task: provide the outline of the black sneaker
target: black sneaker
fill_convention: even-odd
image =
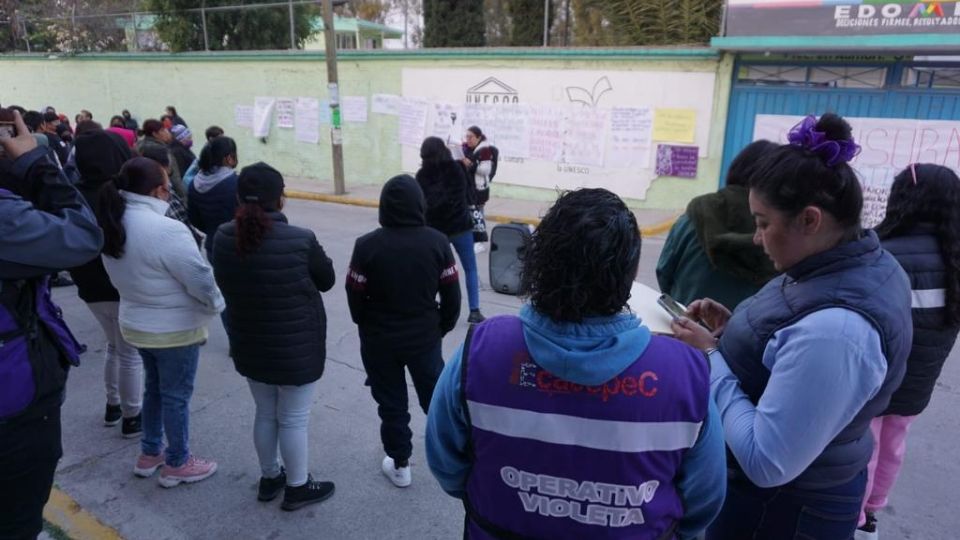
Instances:
[[[271,478],[261,477],[259,481],[257,500],[265,502],[274,500],[284,489],[286,485],[286,478],[285,469],[281,467],[281,472],[277,477]]]
[[[282,510],[289,511],[293,511],[308,505],[321,502],[331,497],[335,490],[334,482],[317,481],[313,480],[312,476],[308,475],[307,481],[304,485],[295,487],[286,486],[284,492],[284,498],[281,507]]]
[[[477,324],[482,322],[486,319],[479,310],[471,310],[467,320],[468,323],[473,324]]]
[[[139,437],[142,433],[142,417],[140,413],[134,417],[123,418],[122,422],[121,431],[123,438],[134,438]]]
[[[113,405],[107,404],[104,417],[104,426],[114,426],[120,423],[122,419],[122,413],[120,405]]]

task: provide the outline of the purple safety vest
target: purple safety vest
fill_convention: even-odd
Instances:
[[[52,342],[64,360],[74,366],[79,365],[79,358],[83,347],[74,337],[64,321],[61,310],[52,300],[48,284],[49,279],[45,277],[25,286],[31,288],[26,292],[32,294],[33,314],[18,314],[4,302],[0,302],[0,421],[12,418],[25,411],[39,395],[45,395],[56,388],[51,387],[50,367],[38,364],[44,361],[36,352],[36,348],[31,342],[38,339],[46,339],[41,335],[46,329]],[[7,281],[0,284],[2,288],[18,287],[17,282]],[[0,296],[7,299],[9,293],[0,290]]]
[[[462,362],[462,392],[470,426],[470,447],[473,463],[466,487],[467,533],[468,538],[611,538],[652,539],[671,538],[684,509],[673,482],[687,450],[695,444],[707,414],[709,395],[709,367],[702,353],[673,339],[654,335],[644,353],[627,369],[602,385],[589,387],[562,380],[537,364],[526,347],[519,317],[494,317],[473,328]]]

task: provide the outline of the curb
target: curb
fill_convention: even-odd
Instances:
[[[285,194],[288,198],[357,206],[372,208],[378,208],[380,204],[376,201],[345,196],[293,190],[285,190]],[[485,220],[500,223],[519,223],[531,225],[537,227],[541,221],[537,218],[521,218],[495,214],[485,215]],[[677,218],[675,217],[666,221],[646,227],[641,227],[641,233],[643,237],[655,236],[665,233],[671,229]]]
[[[105,525],[94,516],[81,508],[77,502],[63,491],[55,487],[51,491],[49,500],[43,511],[44,519],[61,530],[72,540],[122,540],[122,536],[114,529]]]

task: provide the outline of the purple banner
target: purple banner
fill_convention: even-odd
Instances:
[[[660,144],[657,149],[656,168],[656,174],[659,176],[669,176],[687,178],[693,178],[697,177],[699,148],[695,146],[686,146],[664,145]]]

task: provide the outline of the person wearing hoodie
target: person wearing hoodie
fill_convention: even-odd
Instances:
[[[472,229],[473,223],[467,207],[467,183],[462,166],[453,160],[449,150],[441,138],[429,137],[422,144],[420,152],[422,164],[416,175],[416,179],[424,194],[426,201],[426,219],[427,225],[445,234],[457,253],[464,271],[470,312],[468,322],[472,324],[482,322],[484,318],[479,309],[479,281]]]
[[[347,299],[352,319],[358,326],[361,343],[361,356],[381,422],[380,435],[386,455],[380,469],[397,488],[411,485],[410,459],[412,448],[405,370],[409,370],[422,410],[427,413],[435,385],[443,367],[441,344],[443,336],[455,327],[460,311],[460,290],[456,264],[447,236],[426,226],[424,196],[416,181],[407,174],[389,179],[382,190],[379,209],[380,228],[357,239],[351,259],[346,284]]]
[[[199,171],[199,160],[195,158],[182,176],[183,182],[188,190]],[[205,131],[205,138],[208,143],[214,139],[224,134],[223,129],[217,126],[210,126]]]
[[[78,295],[85,303],[103,330],[106,339],[104,369],[104,379],[106,391],[106,410],[104,416],[104,425],[111,426],[121,424],[121,433],[124,438],[137,438],[141,433],[142,380],[143,376],[142,361],[136,348],[125,340],[120,330],[119,315],[120,295],[111,282],[100,257],[96,257],[85,264],[70,270],[70,274],[78,289]],[[75,156],[80,179],[76,186],[94,213],[99,208],[98,196],[103,185],[109,183],[131,157],[129,148],[121,137],[113,133],[101,130],[83,131],[76,137]]]
[[[619,197],[604,189],[582,189],[562,194],[536,230],[524,255],[521,292],[529,301],[516,316],[495,316],[470,329],[465,342],[448,362],[435,389],[425,434],[428,465],[444,491],[462,500],[466,509],[465,538],[694,538],[706,528],[721,509],[725,493],[725,453],[721,422],[709,394],[709,367],[702,353],[673,339],[654,335],[626,306],[637,271],[642,246],[636,218]]]
[[[238,206],[237,193],[237,176],[234,170],[238,163],[236,145],[233,139],[228,137],[218,137],[207,143],[201,152],[199,160],[200,171],[190,185],[188,201],[188,213],[191,224],[206,235],[205,248],[209,257],[213,247],[213,237],[219,226],[233,220]]]
[[[755,221],[749,209],[747,183],[757,164],[764,155],[776,148],[776,144],[761,139],[746,146],[735,158],[728,169],[726,186],[716,192],[694,198],[672,228],[664,245],[656,270],[660,290],[685,305],[702,298],[710,298],[733,310],[743,300],[753,295],[777,273],[762,247],[754,244]]]

